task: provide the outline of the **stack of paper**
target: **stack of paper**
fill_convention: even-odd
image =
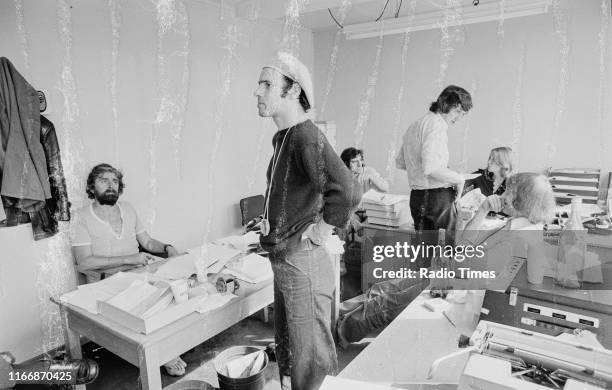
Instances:
[[[60,298],[61,301],[86,310],[94,314],[98,314],[98,301],[106,301],[126,289],[136,280],[144,280],[147,275],[141,274],[120,272],[102,280],[94,283],[81,285],[75,290],[62,295]]]
[[[127,289],[106,301],[107,303],[116,307],[135,316],[142,317],[144,313],[156,305],[161,300],[167,300],[168,287],[158,287],[136,279]],[[165,293],[166,297],[162,298]]]
[[[410,221],[409,196],[392,194],[381,193],[374,190],[371,190],[365,193],[362,199],[363,207],[366,211],[369,223],[377,224],[387,226],[398,227],[407,223]]]
[[[248,255],[237,261],[228,264],[226,271],[227,272],[244,281],[251,283],[259,283],[271,279],[273,276],[271,265],[269,260],[263,257],[253,253],[253,254]]]

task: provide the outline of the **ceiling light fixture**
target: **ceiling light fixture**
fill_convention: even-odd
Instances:
[[[442,16],[439,10],[415,14],[414,17],[404,17],[383,19],[377,22],[371,22],[349,25],[345,25],[343,29],[347,39],[359,39],[406,33],[406,32],[439,29]],[[460,21],[448,24],[448,27],[495,21],[500,20],[500,1],[483,3],[475,7],[463,8]],[[503,13],[503,18],[508,19],[548,13],[552,0],[514,0],[507,3]],[[381,23],[385,24],[381,30]]]

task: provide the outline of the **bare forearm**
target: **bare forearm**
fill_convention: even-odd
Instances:
[[[105,269],[112,268],[124,265],[137,265],[138,259],[138,254],[133,255],[119,256],[103,257],[105,256],[96,256],[92,255],[79,260],[78,261],[78,265],[77,267],[79,271],[85,271],[92,270]]]
[[[165,246],[168,245],[152,238],[150,239],[143,245],[142,246],[148,251],[154,253],[164,253],[165,251]]]
[[[389,185],[387,181],[381,177],[379,176],[373,176],[371,179],[372,184],[380,191],[378,192],[388,192],[389,190]]]

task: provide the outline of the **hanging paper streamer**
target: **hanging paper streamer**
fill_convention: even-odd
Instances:
[[[23,7],[22,0],[14,0],[14,3],[16,15],[17,28],[24,62],[23,73],[27,76],[29,76],[29,70],[30,66],[29,61],[29,46],[27,36],[25,29],[23,11]]]
[[[500,0],[499,5],[500,10],[498,26],[497,33],[499,44],[499,48],[503,47],[503,43],[505,35],[504,25],[505,21],[506,0]]]
[[[81,142],[73,138],[79,131],[78,127],[79,109],[76,86],[72,68],[72,17],[69,5],[66,0],[57,0],[57,12],[60,40],[62,44],[63,57],[59,89],[63,97],[63,112],[61,121],[62,125],[58,130],[63,135],[58,139],[63,139],[62,152],[62,159],[68,191],[73,204],[79,205],[83,203],[82,198],[84,191],[83,175],[80,167],[82,167],[81,158],[83,147]]]
[[[224,114],[231,88],[237,54],[236,51],[239,41],[239,30],[237,24],[231,24],[226,29],[222,37],[224,54],[221,63],[221,85],[217,95],[217,102],[214,116],[215,134],[213,145],[210,156],[208,183],[208,219],[203,239],[203,243],[208,243],[214,214],[214,187],[215,179],[214,174],[216,171],[216,160],[220,143],[224,128]]]
[[[301,11],[308,2],[308,0],[287,0],[287,6],[285,10],[285,16],[283,28],[282,39],[280,45],[280,51],[288,52],[298,58],[299,58],[299,34],[301,27],[299,16]]]
[[[608,56],[609,44],[608,40],[610,27],[610,4],[609,0],[601,0],[601,27],[599,35],[599,47],[600,51],[599,66],[600,73],[599,78],[598,112],[600,135],[600,146],[598,156],[598,165],[600,168],[604,168],[604,163],[603,158],[607,150],[605,121],[604,123],[605,110],[604,107],[606,86],[610,84],[606,80],[606,64]]]
[[[189,76],[189,54],[190,44],[189,21],[186,7],[182,1],[168,0],[158,0],[156,3],[158,28],[157,37],[157,63],[158,83],[159,105],[151,131],[149,147],[148,148],[150,165],[149,189],[151,194],[150,199],[150,212],[149,225],[152,231],[156,216],[156,199],[158,187],[157,179],[156,152],[156,145],[159,131],[167,128],[171,135],[173,146],[173,153],[177,175],[181,178],[180,147],[182,132],[184,128],[184,119],[187,103]],[[164,47],[164,43],[171,33],[180,39],[182,43],[180,50],[173,50],[171,57],[180,57],[180,72],[169,71]],[[175,80],[176,75],[180,75],[179,79]]]
[[[268,121],[261,121],[259,128],[259,134],[254,161],[253,162],[251,174],[249,176],[249,180],[247,188],[247,194],[252,194],[253,187],[257,177],[257,173],[259,165],[261,158],[262,147],[264,143],[266,133],[264,129],[264,124]]]
[[[570,48],[569,39],[567,35],[567,15],[564,14],[561,8],[561,0],[553,0],[552,3],[555,32],[560,44],[560,61],[559,82],[556,101],[556,110],[554,118],[553,127],[548,145],[548,166],[552,166],[556,152],[556,143],[563,117],[566,105],[566,100],[567,88],[569,81],[569,68],[568,63]]]
[[[466,121],[466,125],[463,133],[462,148],[462,157],[459,166],[459,170],[463,172],[467,172],[469,167],[469,158],[470,154],[468,150],[469,146],[469,136],[471,128],[471,115],[467,114]],[[473,101],[475,98],[477,93],[478,85],[477,80],[473,79],[471,84],[470,91]]]
[[[110,16],[112,41],[111,42],[111,60],[110,83],[111,105],[113,120],[113,129],[115,145],[114,150],[115,155],[114,158],[115,163],[118,163],[119,147],[118,111],[117,110],[117,93],[116,89],[117,85],[117,62],[119,49],[120,37],[119,28],[120,30],[119,0],[108,0],[108,4]]]
[[[514,97],[513,110],[513,135],[512,148],[514,156],[514,170],[519,171],[520,162],[519,160],[521,140],[522,140],[523,118],[521,98],[523,86],[523,78],[526,53],[526,43],[523,42],[519,59],[519,64],[517,74],[517,78]]]
[[[60,295],[74,287],[74,269],[67,230],[69,225],[65,222],[58,222],[58,234],[51,238],[37,243],[34,247],[38,249],[40,253],[37,266],[37,295],[39,299],[39,310],[42,327],[42,353],[46,354],[64,343],[63,325],[57,305],[49,301],[51,297],[58,299]],[[58,138],[62,140],[62,160],[68,193],[73,204],[82,204],[81,195],[84,191],[81,181],[83,175],[79,167],[83,165],[80,160],[82,145],[73,139],[73,135],[78,133],[78,124],[79,108],[77,102],[76,88],[72,70],[72,28],[70,7],[65,0],[57,0],[57,14],[58,28],[63,57],[59,89],[63,95],[64,101],[61,124],[58,128]]]
[[[255,0],[257,1],[252,1],[248,2],[249,10],[247,18],[247,20],[252,21],[254,21],[258,19],[261,8],[261,4],[263,0]]]
[[[461,28],[463,22],[462,15],[463,10],[459,0],[447,0],[443,12],[443,17],[438,23],[441,33],[440,49],[441,51],[440,57],[439,74],[436,85],[438,93],[442,90],[450,59],[454,53],[454,42],[463,43],[464,39],[463,31]]]
[[[329,95],[330,94],[337,67],[337,56],[338,54],[340,41],[342,37],[342,29],[338,29],[334,38],[334,43],[330,59],[325,90],[322,101],[321,107],[319,111],[319,118],[322,118],[326,108]],[[350,0],[343,0],[339,11],[338,18],[339,23],[343,25],[351,5]]]
[[[389,145],[389,152],[387,157],[386,174],[387,181],[392,185],[394,181],[394,175],[392,175],[393,168],[395,167],[395,158],[401,145],[400,136],[401,138],[400,128],[402,108],[402,104],[404,93],[404,87],[406,80],[406,69],[408,53],[408,48],[410,40],[410,32],[406,32],[404,36],[401,55],[401,77],[400,88],[398,94],[396,106],[394,111],[395,117],[392,135]],[[410,4],[410,8],[408,20],[408,25],[412,24],[414,18],[416,13],[416,6],[417,0],[412,0]]]
[[[363,141],[365,129],[368,122],[370,111],[370,104],[375,92],[378,79],[378,75],[384,40],[384,36],[382,32],[384,29],[384,20],[381,24],[381,33],[378,42],[375,60],[367,83],[366,92],[362,95],[359,108],[359,113],[354,133],[355,137],[355,147],[359,149]]]

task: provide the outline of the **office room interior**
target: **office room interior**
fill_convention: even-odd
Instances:
[[[389,194],[409,196],[412,189],[405,171],[395,167],[405,130],[426,112],[447,84],[461,86],[470,92],[474,108],[448,129],[449,169],[468,174],[486,166],[490,150],[504,145],[513,149],[514,172],[546,173],[548,169],[577,168],[612,172],[612,49],[611,4],[609,0],[102,0],[1,0],[0,5],[0,56],[7,58],[34,89],[44,92],[48,106],[42,114],[55,125],[71,213],[93,201],[86,194],[86,177],[95,165],[106,162],[122,170],[125,187],[120,201],[130,202],[150,236],[183,252],[243,231],[239,200],[266,192],[266,173],[273,151],[272,138],[279,129],[270,118],[260,117],[255,94],[262,69],[280,51],[291,52],[311,72],[315,104],[307,116],[321,128],[338,155],[347,147],[362,149],[366,166],[374,168],[389,184]],[[31,361],[65,344],[64,324],[58,304],[60,296],[77,288],[78,275],[71,246],[70,221],[60,221],[56,235],[35,241],[30,223],[13,226],[0,225],[0,351],[9,351],[18,363]],[[266,325],[270,339],[274,337],[273,325]],[[187,367],[187,375],[198,368]]]

